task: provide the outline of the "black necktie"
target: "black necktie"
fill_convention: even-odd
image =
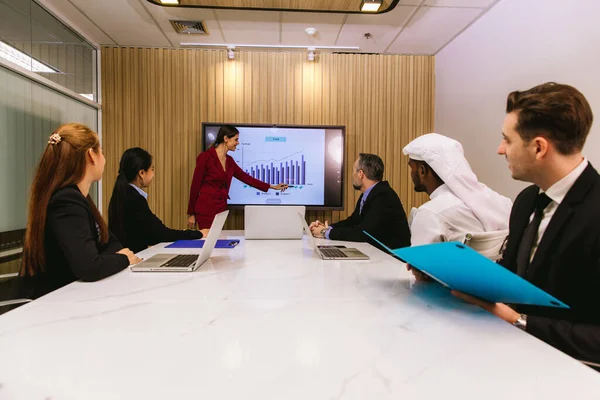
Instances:
[[[552,200],[544,193],[539,193],[536,199],[534,216],[524,232],[520,243],[517,255],[517,274],[520,276],[524,276],[530,263],[532,247],[536,241],[540,223],[541,223],[544,214],[544,210]]]

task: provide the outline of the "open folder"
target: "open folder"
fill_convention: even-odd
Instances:
[[[500,265],[492,261],[460,242],[443,242],[426,245],[409,247],[394,250],[390,249],[374,237],[365,231],[366,234],[402,261],[407,263],[447,287],[491,302],[495,302],[564,308],[569,308],[569,306]]]
[[[205,242],[204,238],[200,240],[178,240],[166,246],[165,248],[202,248]],[[216,243],[215,248],[233,248],[237,246],[240,241],[238,240],[219,239]]]

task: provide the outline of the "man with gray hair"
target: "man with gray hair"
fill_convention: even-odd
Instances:
[[[349,218],[330,225],[326,222],[315,221],[310,224],[311,233],[316,237],[336,240],[360,242],[368,242],[380,248],[377,244],[365,235],[364,231],[368,232],[389,247],[395,249],[410,246],[410,232],[405,212],[398,196],[387,181],[383,181],[384,166],[383,162],[379,156],[372,154],[361,153],[353,166],[352,180],[353,188],[362,192],[359,198],[353,213]]]

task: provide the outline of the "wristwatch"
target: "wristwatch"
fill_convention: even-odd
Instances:
[[[527,323],[527,315],[525,314],[521,314],[515,323],[513,323],[513,325],[525,331],[526,331]]]
[[[322,228],[320,232],[321,237],[324,238],[325,238],[325,233],[327,232],[328,228]]]

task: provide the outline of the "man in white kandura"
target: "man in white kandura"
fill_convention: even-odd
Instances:
[[[464,241],[465,234],[507,230],[512,204],[511,200],[495,192],[479,181],[464,156],[462,145],[455,140],[436,133],[430,133],[417,138],[404,147],[403,153],[409,156],[409,164],[415,192],[427,192],[430,200],[417,209],[413,209],[409,218],[412,246],[448,241]],[[413,268],[413,272],[418,279],[425,277]]]

